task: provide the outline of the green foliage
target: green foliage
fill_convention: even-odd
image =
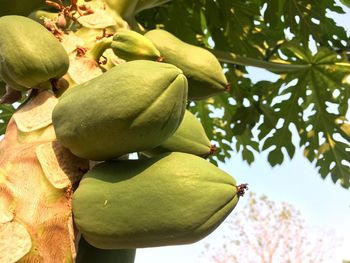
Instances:
[[[0,105],[0,136],[5,133],[6,128],[9,121],[11,117],[15,110],[15,108],[11,105]]]
[[[293,157],[296,147],[302,147],[307,158],[316,165],[322,177],[331,176],[334,182],[340,181],[342,186],[348,188],[350,184],[350,168],[348,163],[350,127],[347,119],[349,95],[349,84],[347,80],[350,71],[349,54],[349,40],[344,29],[336,24],[329,16],[329,12],[344,14],[343,8],[332,1],[325,0],[317,1],[256,0],[250,1],[209,0],[195,1],[180,0],[171,2],[164,6],[140,13],[137,18],[146,29],[161,27],[171,32],[184,41],[210,49],[224,65],[227,78],[232,85],[232,89],[229,95],[223,94],[204,101],[191,102],[189,107],[200,119],[210,139],[217,144],[219,151],[212,162],[224,161],[231,156],[232,151],[240,152],[245,161],[252,163],[256,154],[262,151],[268,151],[268,161],[272,166],[281,164],[286,156]],[[247,71],[247,66],[263,68],[277,74],[278,79],[274,82],[265,80],[254,83]],[[294,138],[299,136],[299,141],[293,143]],[[348,1],[341,2],[349,5]]]

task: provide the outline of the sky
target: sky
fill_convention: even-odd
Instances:
[[[220,164],[219,167],[229,173],[236,179],[238,183],[248,183],[250,191],[254,192],[258,195],[267,195],[269,199],[279,203],[286,202],[298,209],[309,226],[316,228],[327,229],[331,229],[341,241],[339,247],[335,251],[331,262],[323,262],[326,263],[340,263],[345,259],[350,260],[350,190],[345,190],[338,184],[334,184],[329,177],[323,180],[315,168],[304,156],[300,149],[292,160],[285,160],[283,164],[272,168],[267,162],[267,155],[264,153],[256,157],[255,162],[250,166],[243,162],[239,154],[234,154],[231,159],[224,164]],[[138,249],[136,255],[135,263],[211,263],[208,259],[203,257],[202,254],[205,250],[205,243],[221,246],[222,242],[221,238],[224,233],[226,221],[211,234],[199,242],[190,245],[172,246],[154,248]],[[336,23],[345,27],[350,37],[350,9],[346,9],[346,14],[333,16]],[[266,77],[269,73],[263,70],[250,68],[250,73],[255,76],[257,80],[263,76]],[[244,207],[244,199],[239,203],[230,216],[234,216]]]

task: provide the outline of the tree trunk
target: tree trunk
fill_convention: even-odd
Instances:
[[[55,135],[51,121],[52,110],[57,101],[54,95],[47,91],[43,91],[34,95],[15,113],[10,121],[4,138],[0,143],[0,262],[10,263],[15,262],[74,262],[76,254],[75,250],[73,225],[71,207],[71,201],[74,188],[81,177],[88,168],[88,162],[75,157],[55,140]]]

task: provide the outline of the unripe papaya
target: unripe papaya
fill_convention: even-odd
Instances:
[[[127,61],[137,60],[142,59],[148,60],[157,61],[161,60],[161,56],[160,53],[154,45],[149,39],[138,33],[134,31],[130,30],[118,30],[114,36],[112,42],[111,47],[113,51],[118,57]]]
[[[103,249],[120,249],[184,244],[198,241],[213,231],[224,220],[237,204],[239,198],[235,180],[228,174],[202,158],[190,154],[173,152],[160,155],[156,157],[139,160],[111,161],[100,163],[85,174],[73,196],[73,215],[77,228],[91,245]]]
[[[151,40],[161,54],[164,59],[163,61],[174,65],[181,69],[184,73],[188,80],[189,95],[188,95],[189,99],[196,100],[207,98],[217,94],[228,89],[229,85],[219,62],[214,55],[207,50],[203,48],[185,43],[167,31],[159,29],[155,29],[147,32],[144,36]]]
[[[135,258],[136,249],[121,249],[115,250],[111,249],[107,250],[101,249],[94,247],[87,242],[82,236],[79,241],[77,257],[75,262],[78,263],[133,263]]]
[[[112,159],[131,152],[140,151],[153,148],[159,145],[174,133],[182,120],[185,109],[187,97],[187,81],[181,70],[170,64],[141,60],[137,60],[122,64],[111,69],[99,76],[91,80],[67,90],[61,97],[53,112],[53,123],[58,140],[74,154],[85,159],[96,160],[103,160]]]
[[[40,88],[46,88],[50,87],[50,79],[57,79],[61,77],[67,72],[69,65],[69,59],[67,54],[63,47],[55,37],[43,26],[29,18],[20,16],[10,15],[12,16],[4,16],[0,18],[0,78],[4,81],[12,88],[18,90],[26,90],[33,87]]]
[[[210,141],[207,136],[203,127],[199,121],[190,111],[186,110],[184,117],[179,127],[171,137],[170,137],[159,146],[152,150],[146,151],[146,154],[154,155],[166,152],[183,152],[192,154],[203,157],[206,157],[212,153],[212,147]]]

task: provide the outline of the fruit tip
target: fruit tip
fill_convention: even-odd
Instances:
[[[157,62],[164,62],[164,58],[165,57],[161,56],[157,58],[156,61]]]
[[[248,189],[248,184],[241,184],[237,186],[237,195],[240,197],[244,196],[245,193]]]
[[[217,152],[217,148],[215,144],[212,144],[210,147],[209,155],[212,155],[216,153]]]
[[[227,85],[226,83],[225,90],[225,91],[230,92],[232,88],[231,84],[229,82]]]

